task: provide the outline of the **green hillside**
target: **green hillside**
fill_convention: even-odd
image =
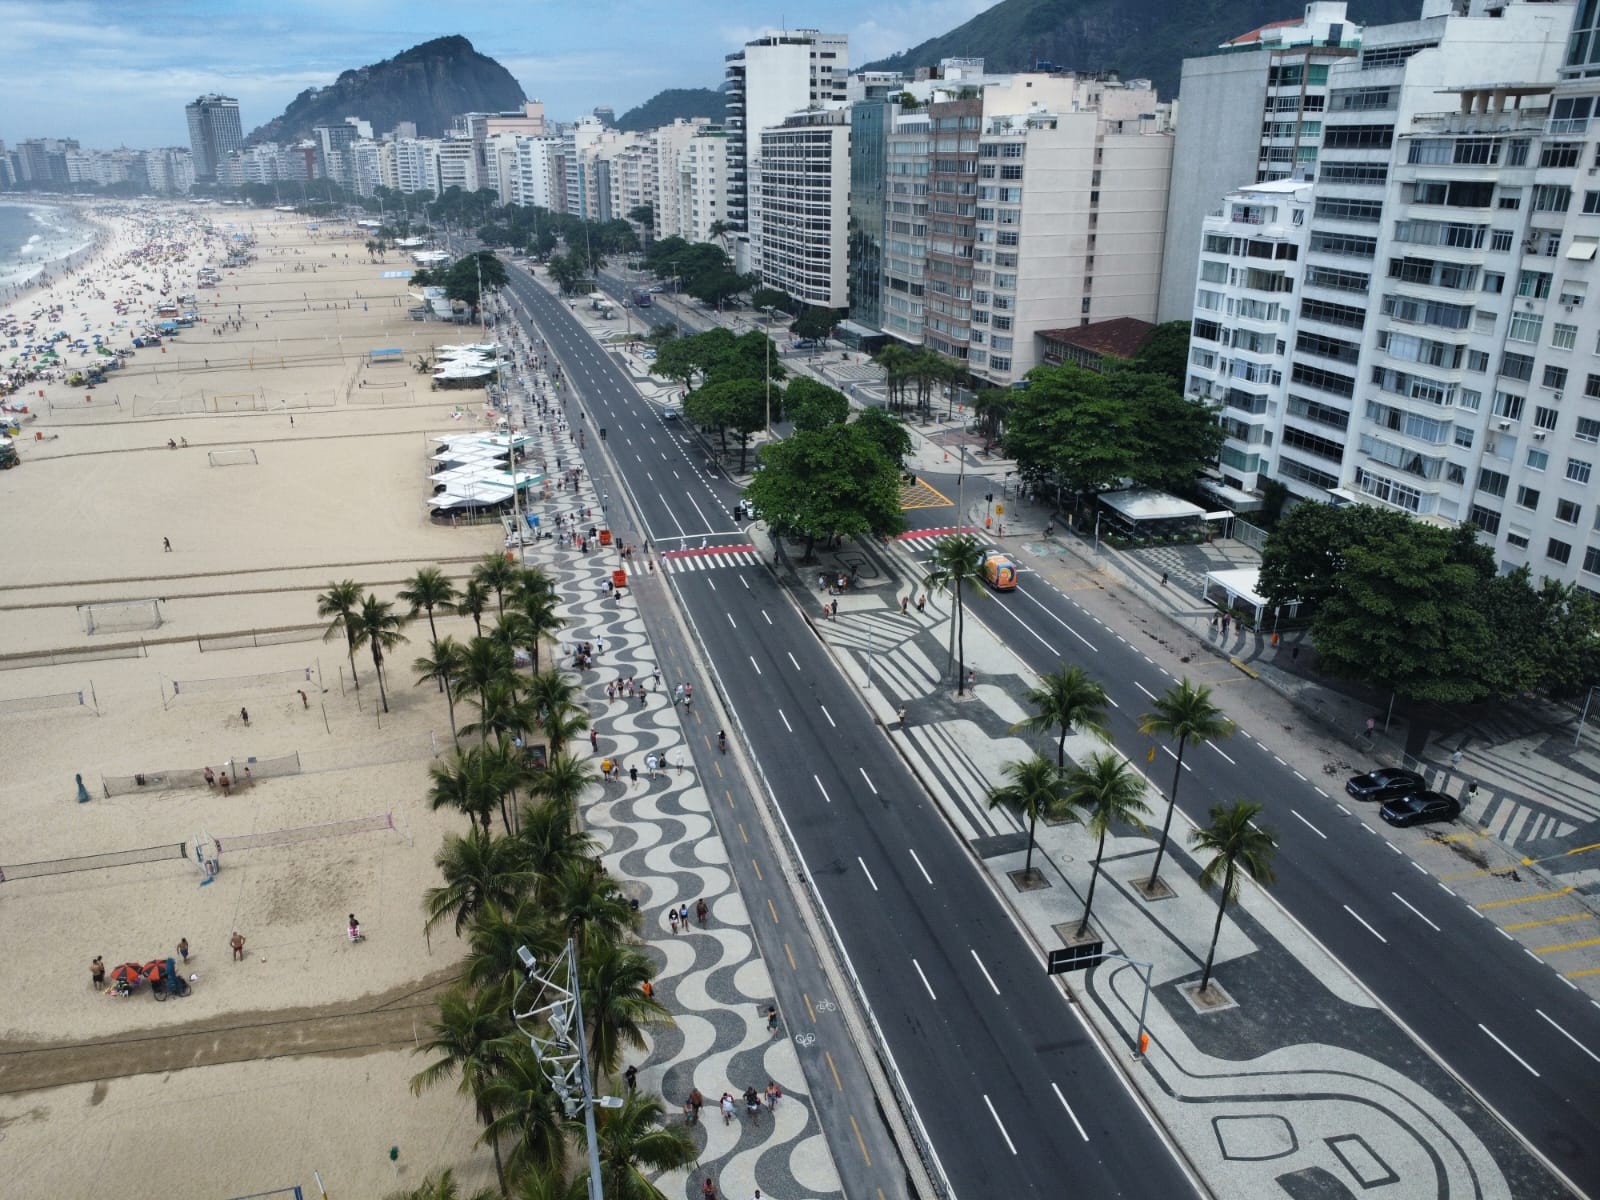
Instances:
[[[617,128],[626,131],[644,131],[671,124],[674,119],[704,117],[720,123],[725,113],[725,99],[723,93],[717,90],[704,88],[679,88],[662,91],[647,101],[623,114],[617,121]]]

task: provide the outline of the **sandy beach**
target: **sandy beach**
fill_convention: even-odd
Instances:
[[[341,644],[321,641],[314,597],[333,579],[354,578],[388,599],[418,567],[436,563],[458,579],[500,541],[497,527],[448,528],[427,520],[425,465],[430,436],[480,424],[471,394],[433,392],[408,363],[437,344],[473,339],[449,324],[410,322],[401,261],[369,262],[361,234],[273,212],[168,205],[111,218],[95,259],[7,308],[20,321],[60,305],[64,328],[124,346],[162,292],[197,295],[199,322],[158,347],[139,350],[92,392],[58,379],[31,384],[16,469],[0,473],[9,544],[0,585],[0,734],[8,745],[0,866],[221,840],[221,872],[209,886],[188,856],[0,882],[0,932],[18,988],[0,1020],[0,1126],[26,1191],[82,1195],[110,1173],[164,1173],[164,1189],[179,1195],[229,1196],[323,1176],[333,1195],[376,1195],[445,1165],[474,1185],[485,1181],[471,1112],[447,1089],[412,1100],[403,1083],[422,1063],[403,1051],[425,1019],[425,1005],[373,1037],[317,1042],[318,1054],[295,1058],[263,1033],[258,1055],[230,1063],[220,1047],[274,1025],[317,1030],[340,1005],[393,1007],[450,966],[458,950],[453,937],[422,938],[420,901],[442,833],[460,820],[425,809],[428,765],[450,745],[444,702],[432,687],[414,687],[409,662],[427,647],[423,624],[391,659],[390,712],[379,712],[370,659],[358,657],[359,695]],[[157,1005],[146,992],[115,1000],[90,988],[89,959],[99,953],[108,965],[168,956],[182,937],[192,949],[193,996]],[[105,794],[103,780],[250,760],[298,760],[298,773],[256,780],[226,797],[202,786]],[[126,1060],[74,1078],[101,1080],[36,1090],[43,1057],[85,1043]],[[248,1160],[196,1175],[183,1161],[246,1140]],[[106,629],[128,615],[117,602],[159,600],[159,627]],[[162,1046],[197,1026],[218,1030],[189,1056],[162,1057]],[[239,836],[287,830],[295,840],[230,851]],[[256,262],[228,269],[225,256],[252,236]],[[369,939],[353,946],[343,937],[345,914],[358,913]],[[403,348],[407,364],[368,365],[371,349]],[[229,961],[232,931],[246,936],[244,961]],[[218,287],[194,289],[204,265],[218,269]],[[470,621],[449,618],[439,632],[470,633]],[[64,372],[91,359],[65,355]],[[76,802],[76,775],[91,798]]]

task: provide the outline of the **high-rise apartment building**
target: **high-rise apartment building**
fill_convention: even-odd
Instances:
[[[480,185],[479,164],[479,148],[471,138],[447,138],[437,143],[438,190],[440,194],[453,187],[468,193],[477,191]]]
[[[229,152],[243,147],[243,138],[238,99],[209,93],[199,97],[185,107],[193,162],[197,178],[207,180],[215,179],[218,164]]]
[[[850,115],[843,106],[791,115],[782,125],[761,130],[759,157],[754,167],[753,226],[761,232],[752,242],[755,269],[765,286],[783,291],[804,304],[825,308],[844,308],[848,304],[847,245],[850,177]]]
[[[559,176],[563,139],[554,136],[518,137],[517,146],[516,171],[513,186],[513,204],[525,207],[537,207],[553,210],[559,208],[560,193]]]
[[[1419,21],[1364,29],[1360,54],[1331,67],[1315,182],[1293,187],[1292,202],[1245,188],[1207,220],[1196,275],[1190,390],[1220,396],[1226,432],[1221,486],[1228,503],[1272,478],[1308,500],[1375,503],[1448,525],[1472,523],[1502,564],[1600,590],[1600,494],[1592,482],[1600,459],[1600,372],[1591,371],[1600,338],[1600,282],[1592,278],[1600,245],[1600,185],[1587,173],[1600,167],[1600,85],[1592,59],[1595,4],[1428,2]]]
[[[679,236],[691,242],[718,242],[726,246],[726,237],[719,238],[714,232],[725,221],[731,148],[740,138],[728,130],[708,127],[693,136],[678,155],[676,184],[677,192],[675,224],[658,222],[658,237]]]
[[[726,56],[726,126],[737,137],[730,143],[729,184],[725,219],[736,232],[736,266],[742,271],[750,270],[751,245],[760,235],[752,224],[751,203],[754,181],[752,173],[761,150],[761,130],[781,124],[789,116],[806,108],[845,103],[848,68],[848,35],[802,30],[768,32],[746,44],[741,51]]]

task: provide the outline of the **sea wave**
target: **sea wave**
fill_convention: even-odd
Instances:
[[[9,287],[28,283],[42,272],[78,255],[92,245],[96,236],[95,229],[57,206],[30,204],[4,206],[24,210],[31,221],[42,228],[30,233],[20,245],[9,247],[0,246],[0,287]]]

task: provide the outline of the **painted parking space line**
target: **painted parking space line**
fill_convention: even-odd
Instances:
[[[1556,899],[1569,895],[1575,890],[1571,885],[1551,892],[1539,893],[1523,897],[1504,899],[1482,902],[1473,906],[1478,909],[1484,910],[1527,903],[1532,903]]]

